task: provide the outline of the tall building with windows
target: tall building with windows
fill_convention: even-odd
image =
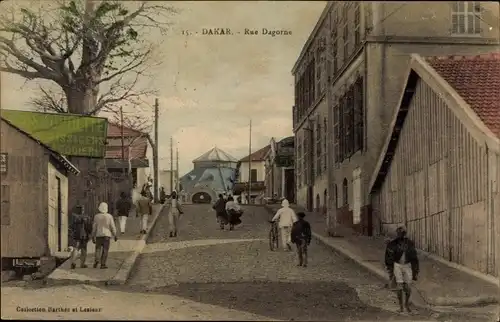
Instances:
[[[405,84],[408,66],[412,53],[428,56],[478,54],[499,50],[499,4],[495,2],[465,2],[459,1],[423,3],[415,2],[336,2],[330,1],[326,6],[305,45],[292,71],[295,79],[295,105],[293,109],[297,189],[297,203],[310,209],[328,206],[327,224],[338,223],[351,226],[366,234],[371,234],[371,221],[377,214],[370,211],[368,191],[368,185],[394,112]]]

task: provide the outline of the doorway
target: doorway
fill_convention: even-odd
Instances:
[[[307,210],[309,211],[313,211],[314,204],[313,190],[313,186],[308,186],[307,193]]]
[[[56,205],[57,227],[57,248],[60,253],[62,250],[62,200],[61,181],[59,177],[56,177],[57,186],[56,199]]]
[[[291,203],[295,203],[295,174],[294,169],[286,169],[285,172],[285,195],[287,200]]]

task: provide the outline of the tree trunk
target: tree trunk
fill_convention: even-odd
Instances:
[[[73,88],[65,90],[66,97],[67,99],[68,113],[77,114],[95,114],[98,112],[95,109],[97,102],[98,91],[91,88],[89,89],[74,89]],[[85,88],[84,86],[81,87]]]

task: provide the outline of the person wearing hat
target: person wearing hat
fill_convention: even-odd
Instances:
[[[408,312],[411,312],[410,306],[411,286],[412,281],[416,281],[419,271],[419,263],[416,249],[413,241],[408,238],[406,227],[401,226],[396,229],[396,238],[388,243],[385,254],[385,264],[389,273],[390,280],[395,279],[397,286],[397,294],[400,307],[400,312],[403,312],[405,307]],[[403,292],[405,296],[403,300]]]
[[[310,244],[311,240],[311,228],[309,223],[305,219],[304,221],[305,213],[300,211],[297,215],[298,221],[294,222],[291,231],[291,241],[296,245],[299,262],[298,265],[299,266],[307,267],[308,259],[308,254],[307,249]]]

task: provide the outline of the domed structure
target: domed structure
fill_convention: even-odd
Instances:
[[[210,167],[214,166],[218,167],[221,165],[237,168],[236,167],[238,160],[227,153],[216,147],[215,147],[193,160],[194,168],[205,167]]]
[[[182,177],[180,181],[182,188],[187,194],[189,200],[194,203],[209,203],[215,201],[218,194],[225,193],[231,191],[234,185],[237,164],[238,160],[219,148],[215,147],[193,160],[194,169]]]

